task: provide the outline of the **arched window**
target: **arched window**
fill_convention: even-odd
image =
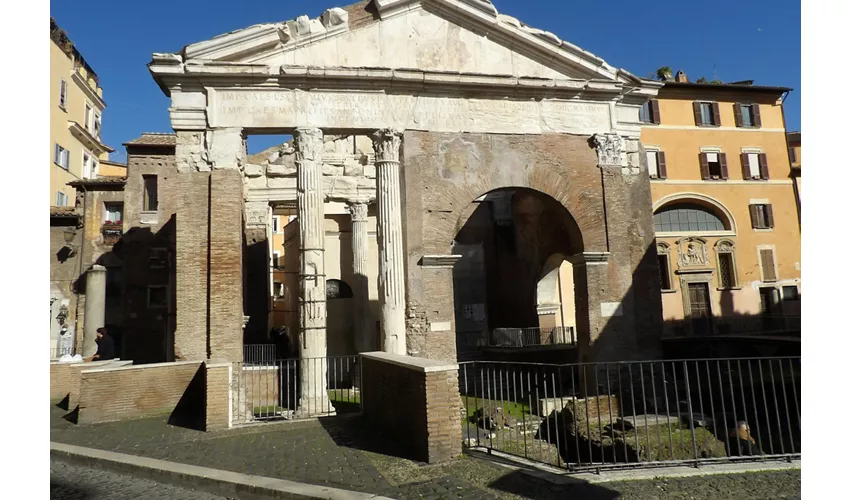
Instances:
[[[703,232],[726,231],[730,229],[721,217],[706,206],[694,203],[678,203],[660,208],[654,215],[655,232]]]
[[[737,276],[734,251],[734,243],[730,240],[724,239],[718,241],[715,245],[718,279],[719,288],[728,289],[737,287]]]
[[[330,300],[333,299],[340,299],[351,298],[353,297],[353,293],[349,285],[344,282],[344,281],[336,279],[328,279],[326,282],[326,299]]]

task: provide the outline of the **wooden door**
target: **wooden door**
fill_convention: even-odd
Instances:
[[[709,290],[707,283],[688,283],[688,289],[690,308],[690,315],[694,335],[705,335],[710,333],[711,325],[711,311]]]

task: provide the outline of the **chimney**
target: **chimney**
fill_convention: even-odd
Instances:
[[[676,74],[675,77],[675,81],[678,83],[688,83],[687,75],[686,74],[683,70],[679,70]]]

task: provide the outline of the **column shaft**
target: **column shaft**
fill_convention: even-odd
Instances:
[[[406,355],[406,341],[405,308],[406,304],[400,192],[401,188],[399,153],[402,133],[397,131],[388,129],[377,131],[372,137],[375,150],[377,201],[378,214],[379,278],[378,284],[381,313],[380,321],[383,351],[402,355]]]
[[[326,289],[324,263],[324,196],[322,190],[322,165],[323,135],[320,129],[298,128],[295,133],[297,176],[297,212],[299,232],[300,252],[299,302],[300,332],[299,344],[301,361],[300,374],[301,393],[299,403],[299,412],[312,414],[332,412],[327,396]]]
[[[368,203],[357,201],[349,204],[352,222],[352,250],[354,281],[355,348],[358,353],[371,351],[376,349],[371,326],[368,280],[367,276],[369,247],[368,242]]]
[[[106,286],[106,276],[107,272],[106,268],[100,265],[95,265],[87,272],[86,279],[86,293],[84,311],[84,332],[82,357],[87,358],[94,355],[97,351],[96,336],[97,338],[97,329],[104,326],[105,318]]]

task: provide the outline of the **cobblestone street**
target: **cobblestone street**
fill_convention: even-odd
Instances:
[[[126,500],[159,499],[182,500],[227,500],[224,497],[203,493],[126,475],[103,471],[98,469],[67,464],[59,461],[51,460],[51,476],[50,499],[55,500]]]
[[[222,432],[203,432],[167,425],[163,419],[146,419],[86,426],[76,426],[63,419],[63,411],[51,405],[51,440],[71,444],[193,465],[377,494],[393,498],[522,498],[645,499],[800,499],[800,471],[768,472],[591,484],[581,481],[557,484],[480,459],[463,457],[443,465],[427,465],[401,458],[403,451],[374,431],[357,416],[263,425]],[[119,496],[98,496],[92,498],[126,498]],[[213,498],[205,496],[184,498]]]

